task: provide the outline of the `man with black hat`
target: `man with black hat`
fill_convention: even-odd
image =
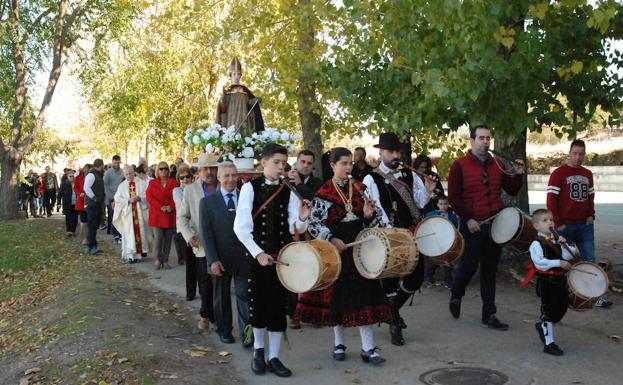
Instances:
[[[400,155],[401,143],[395,133],[383,133],[374,147],[379,149],[381,161],[378,167],[365,177],[363,182],[367,187],[373,199],[381,204],[383,221],[390,227],[404,228],[413,230],[415,225],[420,221],[421,217],[420,211],[429,201],[436,184],[428,179],[424,182],[411,171],[406,170],[401,166]],[[391,310],[390,329],[392,344],[397,345],[404,345],[405,341],[402,335],[402,330],[406,326],[398,311],[421,285],[424,277],[424,263],[420,259],[414,272],[402,279],[394,278],[383,279],[382,282]]]

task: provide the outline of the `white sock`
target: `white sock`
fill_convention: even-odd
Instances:
[[[361,340],[362,346],[362,350],[366,351],[366,352],[372,349],[374,349],[374,338],[373,329],[372,325],[367,325],[365,326],[360,326],[359,329]]]
[[[280,346],[283,332],[274,332],[268,331],[269,337],[269,361],[274,358],[277,358],[279,355]]]
[[[553,323],[551,322],[545,321],[541,323],[541,325],[545,338],[545,345],[549,345],[549,344],[554,342],[553,327]]]
[[[264,342],[265,330],[263,329],[257,328],[253,328],[254,342],[254,349],[263,349],[264,347]]]
[[[333,327],[334,333],[334,346],[343,345],[345,345],[345,331],[344,327],[340,325],[337,325]],[[343,353],[344,351],[340,349],[339,350],[335,350],[336,353]]]

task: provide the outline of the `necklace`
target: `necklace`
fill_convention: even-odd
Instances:
[[[344,193],[338,185],[335,178],[332,181],[332,182],[339,196],[343,202],[346,210],[347,211],[345,219],[349,221],[359,218],[353,213],[352,197],[353,193],[352,185],[352,181],[348,180],[348,199]]]

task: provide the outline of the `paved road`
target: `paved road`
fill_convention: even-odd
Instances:
[[[298,331],[288,330],[291,350],[282,344],[282,360],[295,373],[292,379],[281,379],[269,374],[256,377],[249,369],[251,355],[238,344],[224,346],[213,334],[212,343],[217,349],[231,351],[236,359],[232,360],[233,367],[249,384],[319,384],[323,383],[340,384],[364,383],[369,384],[421,384],[419,377],[429,370],[443,368],[477,367],[498,370],[510,378],[507,384],[532,385],[581,384],[606,385],[623,383],[622,344],[608,337],[612,335],[623,336],[623,302],[620,295],[612,296],[615,304],[611,309],[595,309],[581,313],[569,311],[562,324],[555,329],[556,341],[567,353],[562,357],[553,357],[544,354],[533,325],[538,316],[539,302],[532,287],[521,290],[513,280],[498,282],[498,316],[512,327],[505,333],[484,328],[479,324],[480,304],[478,285],[471,285],[464,300],[462,319],[453,320],[447,309],[449,292],[438,286],[424,290],[415,296],[414,304],[402,312],[409,327],[405,331],[407,345],[400,347],[391,346],[386,325],[375,328],[376,343],[389,361],[380,368],[374,368],[362,363],[358,356],[360,342],[356,329],[347,329],[347,361],[339,363],[330,359],[333,342],[332,330],[327,328],[318,329],[306,327]],[[623,249],[611,247],[621,243],[622,226],[614,211],[623,209],[623,205],[598,206],[599,222],[597,226],[598,254],[607,254],[617,262],[623,262]],[[184,301],[184,267],[173,263],[174,269],[167,271],[155,271],[152,258],[131,267],[147,273],[153,285],[178,297],[181,304],[197,313],[199,301]],[[175,262],[176,258],[172,252],[171,261]]]

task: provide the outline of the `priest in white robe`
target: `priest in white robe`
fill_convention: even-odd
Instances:
[[[147,183],[139,178],[135,178],[135,173],[132,166],[126,166],[124,169],[125,180],[120,184],[114,198],[114,211],[113,224],[122,236],[122,258],[130,263],[138,262],[142,257],[147,255],[149,243],[146,236],[148,204],[147,206],[146,195]]]

